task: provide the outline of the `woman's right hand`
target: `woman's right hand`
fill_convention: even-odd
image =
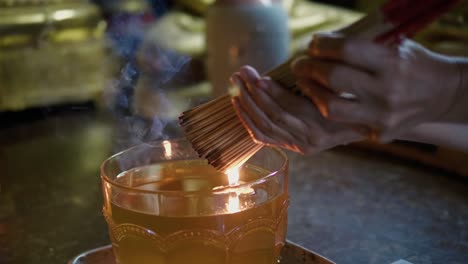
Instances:
[[[468,96],[464,83],[463,70],[465,66],[459,58],[449,57],[434,53],[415,42],[405,39],[396,47],[387,47],[368,40],[345,37],[337,34],[321,34],[315,36],[309,46],[308,55],[296,60],[292,66],[299,89],[312,100],[325,118],[333,122],[358,124],[370,128],[369,138],[384,142],[389,142],[400,137],[418,125],[431,122],[449,123],[447,122],[468,123],[466,107]],[[355,95],[353,100],[346,100],[342,98],[343,93]]]
[[[261,77],[256,70],[249,66],[245,66],[231,76],[231,82],[239,88],[239,95],[233,98],[233,105],[240,119],[254,140],[261,144],[277,146],[304,154],[316,153],[337,146],[363,140],[368,133],[359,127],[352,127],[327,120],[323,118],[311,100],[304,97],[298,96],[283,88],[267,77]]]

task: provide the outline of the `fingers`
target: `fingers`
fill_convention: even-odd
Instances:
[[[261,79],[258,83],[259,88],[264,92],[268,94],[271,99],[285,111],[289,113],[294,116],[301,117],[305,112],[309,116],[316,111],[315,108],[307,98],[295,94],[282,87],[274,81],[270,79]]]
[[[272,145],[277,145],[277,143],[272,139],[266,135],[259,129],[258,129],[256,125],[246,113],[246,111],[241,104],[238,96],[236,96],[232,98],[232,103],[236,111],[237,115],[243,124],[244,126],[248,131],[250,135],[255,141],[255,142],[259,144]]]
[[[378,72],[384,69],[386,64],[392,60],[397,56],[397,51],[375,43],[367,40],[350,38],[346,38],[342,36],[334,34],[320,34],[315,36],[309,45],[308,54],[313,57],[318,58],[342,61],[361,68],[371,72]]]
[[[305,97],[297,96],[283,88],[271,79],[260,77],[257,72],[249,67],[242,67],[240,72],[233,75],[232,80],[239,88],[239,95],[233,98],[232,102],[238,116],[255,141],[262,144],[280,146],[301,153],[312,154],[339,145],[361,140],[363,137],[361,125],[349,126],[328,121],[322,117],[312,102]],[[335,97],[334,93],[321,87],[318,93],[312,88],[307,91],[310,97],[318,105]],[[321,107],[328,111],[329,107]]]
[[[337,94],[344,92],[352,93],[359,97],[374,92],[377,82],[375,78],[370,74],[357,68],[344,64],[331,61],[309,58],[311,57],[302,57],[293,62],[292,67],[293,73],[299,78],[310,78],[321,84],[321,85],[330,89]]]
[[[289,107],[285,105],[284,108],[279,104],[277,102],[274,97],[271,96],[267,91],[269,90],[266,81],[262,84],[264,85],[260,84],[258,88],[254,90],[253,94],[256,102],[260,109],[265,112],[269,119],[274,123],[284,128],[287,128],[287,131],[296,139],[301,138],[305,131],[307,131],[307,128],[301,120],[297,118],[288,111]],[[310,104],[310,102],[305,102],[306,104]]]
[[[240,76],[243,81],[246,83],[249,90],[250,91],[251,91],[256,88],[251,84],[256,84],[261,77],[259,74],[253,67],[249,66],[243,66],[239,71]]]
[[[284,111],[264,94],[257,95],[255,102],[250,94],[247,90],[247,83],[233,75],[233,81],[240,87],[240,94],[233,99],[233,104],[239,116],[253,138],[258,142],[271,145],[281,145],[285,147],[289,147],[291,150],[298,151],[298,149],[291,147],[295,139],[293,135],[283,128],[290,126],[293,118],[292,116],[287,116]],[[276,114],[273,121],[263,107],[268,108],[268,111]],[[260,102],[258,105],[256,101]]]
[[[287,127],[287,131],[297,139],[303,137],[304,133],[307,129],[304,121],[300,119],[300,115],[306,111],[310,117],[316,111],[310,101],[303,97],[298,96],[283,88],[274,81],[268,78],[254,78],[251,74],[251,77],[244,78],[243,81],[250,87],[249,91],[255,104],[265,113],[272,122],[282,127]],[[241,77],[253,73],[247,68],[242,68],[240,72]]]
[[[352,101],[344,99],[331,92],[327,89],[322,87],[309,79],[298,79],[297,84],[303,93],[312,100],[318,109],[322,116],[330,122],[341,124],[351,129],[358,134],[366,137],[369,139],[383,143],[387,143],[396,137],[401,132],[399,127],[411,127],[417,124],[409,124],[402,122],[407,119],[400,114],[394,114],[385,112],[376,104],[369,104],[365,102],[357,101]],[[337,135],[338,141],[342,139]],[[328,132],[332,134],[338,134],[334,132]]]
[[[364,124],[363,119],[359,113],[360,109],[356,102],[351,101],[342,98],[321,87],[307,79],[299,79],[297,85],[300,87],[304,94],[312,100],[323,117],[325,117],[329,122],[333,122],[336,125],[343,125],[339,129],[340,133],[333,131],[328,131],[329,134],[335,134],[336,142],[339,143],[345,144],[361,140],[365,138],[369,138],[373,137],[375,130]],[[349,117],[349,113],[346,111],[354,111],[351,115],[355,120]],[[343,129],[344,126],[348,129]]]

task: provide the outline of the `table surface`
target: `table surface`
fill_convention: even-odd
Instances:
[[[291,203],[289,214],[288,239],[313,250],[338,263],[390,263],[402,259],[415,263],[466,263],[468,256],[468,183],[463,179],[447,173],[397,159],[360,151],[350,148],[342,148],[311,156],[302,156],[290,153],[290,187]],[[129,118],[118,122],[98,111],[78,110],[64,113],[46,114],[21,122],[10,123],[0,128],[0,198],[0,263],[49,263],[64,263],[80,252],[109,243],[105,222],[101,214],[102,203],[99,174],[99,164],[109,155],[125,146],[137,143],[145,138],[144,122]],[[160,123],[153,125],[151,131],[161,132]],[[127,141],[128,135],[133,135],[134,139]]]

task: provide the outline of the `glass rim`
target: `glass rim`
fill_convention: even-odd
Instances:
[[[135,192],[149,194],[175,195],[184,196],[199,194],[223,194],[230,193],[240,188],[245,188],[262,183],[276,176],[281,171],[287,167],[289,159],[285,152],[277,147],[263,146],[271,151],[274,151],[282,157],[282,162],[279,168],[264,176],[254,180],[246,182],[231,185],[227,185],[210,191],[198,191],[160,190],[156,191],[139,189],[120,184],[112,180],[105,172],[105,167],[111,160],[128,152],[146,145],[157,147],[157,146],[150,143],[161,143],[165,141],[176,142],[185,142],[191,145],[191,144],[186,138],[179,138],[175,139],[159,140],[147,142],[132,146],[116,153],[105,159],[100,166],[100,179],[116,187]],[[198,159],[203,160],[203,159],[198,157]],[[151,165],[152,164],[148,164],[144,166]]]

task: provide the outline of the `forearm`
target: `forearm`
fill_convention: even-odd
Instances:
[[[447,123],[427,123],[419,125],[407,133],[403,135],[400,139],[404,140],[430,144],[446,147],[459,150],[468,153],[468,123],[463,124]]]

